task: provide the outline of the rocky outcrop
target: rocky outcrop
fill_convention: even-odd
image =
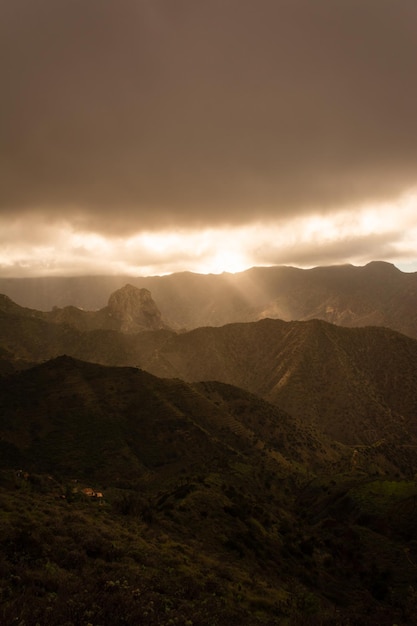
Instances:
[[[107,306],[105,310],[108,317],[112,319],[116,324],[118,330],[122,332],[129,333],[139,332],[145,330],[158,330],[166,327],[161,318],[161,314],[153,299],[149,290],[135,287],[130,284],[126,284],[125,286],[111,294]]]
[[[0,294],[0,317],[11,316],[17,319],[37,318],[45,322],[69,326],[82,332],[100,330],[113,330],[125,333],[134,333],[151,330],[170,329],[162,320],[161,314],[148,289],[136,287],[130,284],[126,285],[111,294],[107,306],[96,311],[88,311],[72,306],[67,306],[63,308],[54,307],[52,311],[44,312],[19,306],[11,300],[8,296]]]

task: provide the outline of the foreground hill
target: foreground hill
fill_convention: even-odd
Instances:
[[[373,262],[363,267],[345,266],[322,267],[306,270],[289,267],[254,268],[237,274],[201,275],[186,272],[159,277],[94,277],[11,279],[0,279],[0,290],[22,306],[48,311],[54,306],[63,307],[71,305],[90,311],[104,308],[109,294],[128,282],[137,287],[149,289],[166,323],[176,329],[190,329],[202,326],[220,326],[228,323],[254,321],[267,317],[286,320],[305,320],[316,318],[340,325],[351,327],[374,325],[388,327],[417,339],[417,273],[404,273],[387,263]]]
[[[413,624],[417,609],[416,532],[414,520],[417,489],[415,481],[373,476],[352,463],[352,450],[330,442],[317,431],[303,426],[286,413],[240,389],[211,381],[190,385],[177,380],[162,380],[134,368],[112,368],[62,357],[19,373],[0,377],[0,561],[0,623],[65,625],[92,624],[147,624],[151,626],[194,625],[236,625],[384,626]]]
[[[134,474],[136,482],[143,476],[148,480],[165,466],[175,473],[196,463],[209,464],[216,460],[226,466],[231,456],[238,457],[250,448],[251,454],[268,455],[278,471],[280,462],[288,474],[294,453],[297,461],[306,460],[311,468],[340,460],[340,455],[325,440],[279,409],[241,390],[213,382],[191,386],[179,380],[163,380],[136,368],[116,368],[87,363],[64,356],[21,372],[0,377],[0,459],[15,467],[22,465],[31,470],[54,471],[67,476],[75,475],[126,484]]]

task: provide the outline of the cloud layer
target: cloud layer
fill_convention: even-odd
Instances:
[[[417,83],[414,72],[417,55],[417,3],[413,0],[257,0],[87,0],[16,0],[0,3],[0,26],[2,91],[0,113],[3,124],[0,146],[0,217],[8,239],[7,257],[12,264],[12,240],[27,246],[26,228],[33,232],[30,247],[35,250],[39,236],[45,248],[62,232],[131,240],[134,234],[173,231],[188,234],[229,227],[244,229],[264,222],[282,232],[290,224],[303,229],[312,215],[334,220],[342,212],[361,213],[367,206],[384,207],[383,216],[417,186]],[[367,243],[382,254],[408,254],[398,248],[398,222],[391,237],[371,232]],[[300,230],[292,257],[315,262]],[[366,244],[362,231],[347,238],[344,259]],[[288,262],[268,244],[262,256],[270,262]],[[331,240],[337,247],[340,234]]]

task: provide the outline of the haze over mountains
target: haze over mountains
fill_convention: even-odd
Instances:
[[[345,266],[322,267],[306,270],[289,267],[254,268],[237,274],[205,275],[182,273],[167,276],[142,278],[124,277],[90,277],[18,279],[0,279],[0,291],[22,306],[47,311],[56,306],[61,308],[70,305],[90,311],[105,308],[110,293],[129,283],[136,287],[149,289],[166,324],[175,329],[189,329],[210,325],[219,326],[227,323],[254,321],[266,317],[289,320],[304,320],[316,318],[345,326],[357,326],[372,325],[385,326],[417,338],[417,273],[403,273],[392,265],[384,262],[373,262],[363,267]]]
[[[6,540],[0,543],[0,582],[11,589],[0,613],[4,624],[18,616],[28,626],[40,624],[49,605],[53,609],[51,625],[83,623],[85,612],[98,623],[110,625],[121,611],[132,626],[158,607],[149,623],[166,626],[171,623],[216,624],[280,624],[325,626],[413,624],[417,613],[416,576],[417,544],[414,517],[417,494],[417,375],[416,274],[404,274],[388,264],[374,263],[363,268],[343,267],[297,270],[293,268],[255,268],[239,275],[205,276],[187,274],[140,280],[131,279],[106,296],[107,303],[87,311],[71,305],[44,310],[26,307],[5,295],[0,296],[0,501],[11,513],[0,520]],[[45,302],[61,283],[81,291],[91,286],[90,298],[96,298],[110,279],[9,281],[12,290],[35,284]],[[96,533],[94,540],[76,546],[66,523],[50,536],[40,518],[20,518],[21,501],[32,511],[42,507],[43,519],[70,515],[82,534]],[[81,487],[94,493],[93,487],[105,496],[101,514],[81,496]],[[103,610],[100,599],[110,580],[118,590]],[[130,533],[115,552],[101,537],[123,536]],[[64,598],[69,587],[80,608],[50,598]],[[22,603],[16,579],[27,581],[27,601]],[[157,581],[155,572],[171,570],[176,574],[175,584],[167,573]],[[132,594],[140,579],[144,585],[132,605]],[[206,572],[213,572],[214,596]],[[220,564],[229,562],[227,575]],[[128,549],[136,545],[134,559]]]
[[[6,295],[0,295],[0,311],[21,317],[34,318],[57,324],[65,324],[83,331],[100,329],[115,330],[125,333],[133,333],[145,330],[155,330],[168,327],[161,321],[161,314],[147,289],[139,289],[127,283],[125,286],[110,295],[107,306],[97,311],[85,311],[73,306],[68,306],[62,309],[55,307],[49,312],[38,311],[17,305]]]

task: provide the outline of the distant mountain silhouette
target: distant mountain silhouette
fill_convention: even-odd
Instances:
[[[202,326],[220,326],[228,323],[254,321],[267,317],[286,320],[306,320],[316,318],[340,325],[354,327],[370,325],[385,326],[417,338],[417,273],[403,273],[387,262],[373,262],[361,268],[349,265],[322,267],[306,270],[289,267],[254,268],[237,274],[201,275],[187,272],[158,277],[92,277],[13,279],[0,279],[0,291],[22,305],[45,311],[55,306],[63,307],[69,305],[92,311],[104,308],[109,293],[129,282],[133,286],[150,290],[166,324],[176,329],[191,329]]]

